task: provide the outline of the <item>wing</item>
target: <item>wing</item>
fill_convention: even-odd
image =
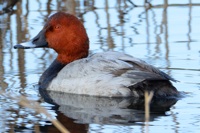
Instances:
[[[101,53],[93,55],[93,58],[100,58],[106,60],[105,65],[110,64],[109,66],[113,68],[112,71],[116,76],[119,75],[127,74],[128,77],[136,78],[140,79],[157,80],[155,79],[170,80],[175,82],[178,81],[174,79],[162,71],[161,71],[157,68],[149,64],[144,61],[129,55],[117,52],[103,52],[105,53]],[[114,69],[115,68],[117,69]]]
[[[157,68],[149,64],[142,60],[132,57],[128,55],[126,55],[121,57],[118,59],[129,63],[133,65],[134,66],[138,66],[138,68],[140,68],[144,75],[148,75],[148,72],[151,76],[151,74],[155,74],[160,76],[162,80],[163,79],[170,80],[176,82],[178,81],[176,80],[175,79],[171,77],[167,74],[162,71],[161,71]]]

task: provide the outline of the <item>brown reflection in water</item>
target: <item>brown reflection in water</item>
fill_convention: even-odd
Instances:
[[[5,65],[2,65],[5,63],[3,62],[4,56],[3,49],[7,47],[6,45],[9,45],[4,43],[5,41],[5,37],[6,33],[10,33],[10,41],[11,44],[12,45],[13,36],[13,29],[10,28],[10,23],[8,22],[12,21],[10,19],[11,15],[16,14],[17,32],[17,38],[18,42],[21,42],[22,38],[22,24],[21,21],[22,21],[20,17],[22,13],[22,10],[21,3],[17,3],[19,1],[17,0],[12,0],[14,1],[7,0],[9,1],[5,1],[1,2],[6,6],[3,9],[4,12],[1,12],[0,15],[1,15],[0,17],[3,18],[4,24],[6,28],[4,29],[2,28],[0,29],[1,31],[0,35],[2,36],[1,39],[0,44],[1,50],[0,61],[1,65],[0,70],[2,74],[0,74],[1,75],[0,77],[3,77]],[[19,58],[19,62],[20,62],[18,67],[20,72],[20,79],[21,87],[24,88],[25,81],[24,68],[24,52],[22,51],[18,52]],[[10,60],[6,62],[9,62],[9,66],[11,69],[12,71],[13,67],[13,61],[12,63],[13,55],[12,51],[11,49],[9,50],[10,56]],[[4,82],[4,78],[1,78],[0,80],[1,80],[0,82],[2,82],[1,85],[2,88],[6,89],[5,86],[7,87],[6,83]],[[14,12],[11,11],[13,11],[12,7],[16,4],[17,10]],[[12,83],[15,83],[17,81],[13,81],[11,77],[10,79]],[[25,37],[25,36],[23,37],[24,39]],[[11,13],[10,13],[7,12],[11,12]],[[10,85],[12,86],[11,83]],[[13,47],[11,46],[11,48]],[[4,17],[5,16],[7,17]],[[10,29],[10,32],[9,31]]]
[[[0,89],[4,90],[6,89],[8,85],[5,81],[4,75],[5,73],[3,64],[4,60],[4,54],[3,49],[5,44],[4,43],[5,40],[4,40],[6,32],[6,23],[7,21],[5,16],[4,16],[2,11],[0,11]],[[0,5],[1,3],[3,6],[3,1],[0,1]],[[5,7],[3,7],[3,10],[7,8]]]
[[[17,50],[18,56],[18,65],[19,71],[20,87],[23,89],[25,86],[26,81],[25,74],[25,55],[24,50]],[[20,43],[22,39],[23,41],[25,38],[25,33],[26,35],[25,31],[29,31],[27,30],[24,31],[23,27],[22,29],[22,25],[25,23],[23,23],[21,18],[22,12],[22,8],[21,3],[18,3],[17,6],[16,18],[17,28],[16,26],[17,30],[17,43]],[[26,30],[26,25],[25,28]]]
[[[61,0],[63,1],[59,1],[57,7],[57,9],[64,11],[66,11],[72,14],[76,15],[76,8],[74,8],[78,6],[77,4],[76,6],[76,1],[74,0]]]
[[[87,133],[88,131],[88,124],[82,124],[74,123],[74,120],[65,116],[63,113],[57,112],[57,120],[63,124],[71,133]],[[53,126],[47,126],[43,127],[40,127],[40,131],[44,132],[53,133],[59,132],[57,128]]]
[[[110,15],[108,9],[109,9],[108,0],[105,0],[105,7],[106,17],[107,23],[106,21],[107,27],[107,44],[110,49],[113,49],[115,46],[113,39],[111,35],[111,31],[110,20]]]
[[[192,0],[189,0],[189,10],[188,17],[189,15],[188,24],[188,31],[187,35],[188,37],[188,41],[187,46],[189,51],[191,49],[190,46],[190,44],[192,40],[190,35],[192,31],[191,23],[192,21],[192,5],[191,7],[192,3]]]
[[[19,118],[20,119],[27,119],[25,118],[29,116],[24,116],[20,115],[19,110],[18,111],[14,110],[8,110],[13,113],[11,114],[17,114],[15,115],[19,116],[8,122],[7,126],[10,128],[10,133],[14,132],[15,131],[22,132],[26,132],[26,130],[34,130],[34,132],[39,133],[39,132],[46,133],[56,133],[60,132],[54,125],[50,124],[43,126],[37,125],[40,123],[27,121],[27,123],[18,123],[19,125],[17,126],[16,120],[17,122]],[[62,113],[61,112],[57,112],[57,117],[56,117],[59,122],[62,123],[63,126],[72,133],[87,133],[89,125],[88,124],[84,124],[74,123],[74,119],[72,119],[66,116]],[[32,129],[25,128],[26,126],[24,125],[28,124],[32,124],[30,123],[34,123],[34,128]],[[37,114],[35,114],[36,119],[37,118]],[[34,114],[29,114],[32,115],[34,116]],[[21,108],[22,110],[24,109],[22,108]],[[49,123],[51,122],[46,122]],[[26,115],[28,115],[27,113]],[[25,121],[27,120],[23,120]]]
[[[3,63],[3,52],[1,47],[0,50],[0,89],[5,90],[6,89],[8,85],[4,80],[5,80],[4,75],[4,66],[2,65]],[[0,42],[1,44],[1,40],[0,38]],[[0,34],[1,36],[1,32]]]
[[[126,22],[124,19],[127,14],[134,8],[134,4],[130,1],[124,1],[118,0],[118,1],[115,7],[117,13],[118,19],[117,24],[113,25],[112,24],[112,17],[110,14],[110,9],[109,0],[105,0],[105,5],[103,9],[105,10],[106,18],[106,26],[102,26],[100,22],[101,20],[97,11],[95,10],[98,9],[99,11],[98,7],[94,7],[94,4],[89,7],[92,8],[91,12],[93,12],[95,16],[95,23],[98,28],[97,33],[98,31],[98,43],[101,45],[98,47],[104,51],[106,51],[110,49],[113,50],[117,45],[115,44],[119,44],[119,42],[115,42],[115,39],[114,39],[116,36],[121,38],[121,40],[120,49],[123,50],[125,49],[125,38],[126,40],[127,38],[132,46],[132,38],[127,36],[125,36],[125,30],[124,25]],[[106,29],[106,36],[103,34]],[[132,5],[130,5],[126,4],[128,3]],[[136,28],[132,27],[130,27],[134,29]],[[105,48],[106,46],[107,48],[107,49]]]
[[[167,61],[168,67],[170,66],[169,57],[168,59],[169,55],[169,50],[168,35],[168,19],[167,12],[168,4],[168,0],[164,0],[163,15],[163,22],[162,20],[163,25],[165,28],[165,34],[164,32],[165,38],[165,48],[166,52],[165,57]]]
[[[48,0],[46,10],[47,8],[47,14],[49,15],[51,12],[51,4],[52,0]]]
[[[0,91],[1,89],[4,90],[6,89],[8,85],[4,80],[5,80],[4,75],[4,66],[3,65],[4,59],[2,58],[4,58],[3,54],[4,56],[3,50],[3,46],[2,48],[3,42],[3,36],[2,38],[3,34],[2,32],[3,30],[4,29],[0,28],[0,38],[1,36],[0,41]]]
[[[19,0],[0,0],[0,5],[2,2],[2,6],[3,4],[6,5],[2,8],[2,11],[0,11],[0,15],[6,13],[12,12],[13,11],[12,7],[13,8]],[[5,4],[5,3],[6,3],[7,4]]]
[[[146,30],[147,38],[146,42],[147,44],[148,54],[150,54],[150,40],[149,35],[150,37],[149,30],[149,21],[148,17],[149,19],[148,9],[145,10],[146,20],[145,18],[146,22]]]
[[[155,51],[153,55],[154,55],[154,58],[157,58],[156,54],[161,54],[162,52],[160,48],[162,43],[164,42],[165,48],[165,61],[167,65],[167,68],[171,68],[170,67],[169,53],[170,49],[169,51],[168,33],[168,22],[167,9],[169,5],[168,4],[168,0],[164,0],[164,4],[162,6],[163,10],[162,15],[162,20],[160,25],[158,25],[156,20],[157,16],[156,16],[154,8],[160,8],[160,7],[153,5],[150,4],[148,7],[147,6],[145,11],[146,17],[146,23],[147,43],[148,55],[152,54],[151,53],[150,46],[150,42],[151,44],[149,37],[150,36],[149,29],[149,11],[150,13],[150,10],[153,15],[151,19],[153,19],[153,23],[155,28],[154,29],[155,38],[156,42]],[[164,36],[164,40],[161,39],[161,35],[163,34]],[[168,71],[169,76],[170,74],[170,69]],[[157,30],[160,29],[159,31]]]

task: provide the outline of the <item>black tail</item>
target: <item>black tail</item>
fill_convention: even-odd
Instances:
[[[144,97],[144,92],[146,91],[150,92],[151,90],[154,94],[154,98],[173,98],[178,97],[179,93],[175,87],[174,87],[170,81],[166,80],[146,80],[144,81],[143,81],[133,86],[128,87],[134,92],[134,94],[140,95],[138,96],[140,97]]]

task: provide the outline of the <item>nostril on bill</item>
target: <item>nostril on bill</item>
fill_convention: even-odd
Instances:
[[[34,38],[32,41],[32,43],[34,43],[40,39],[38,38]]]

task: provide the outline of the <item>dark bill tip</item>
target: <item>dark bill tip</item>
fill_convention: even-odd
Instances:
[[[13,47],[16,49],[26,49],[35,48],[36,46],[37,45],[33,44],[31,40],[30,41],[18,44]]]
[[[25,47],[19,44],[18,44],[14,46],[14,49],[29,49],[31,47]]]

